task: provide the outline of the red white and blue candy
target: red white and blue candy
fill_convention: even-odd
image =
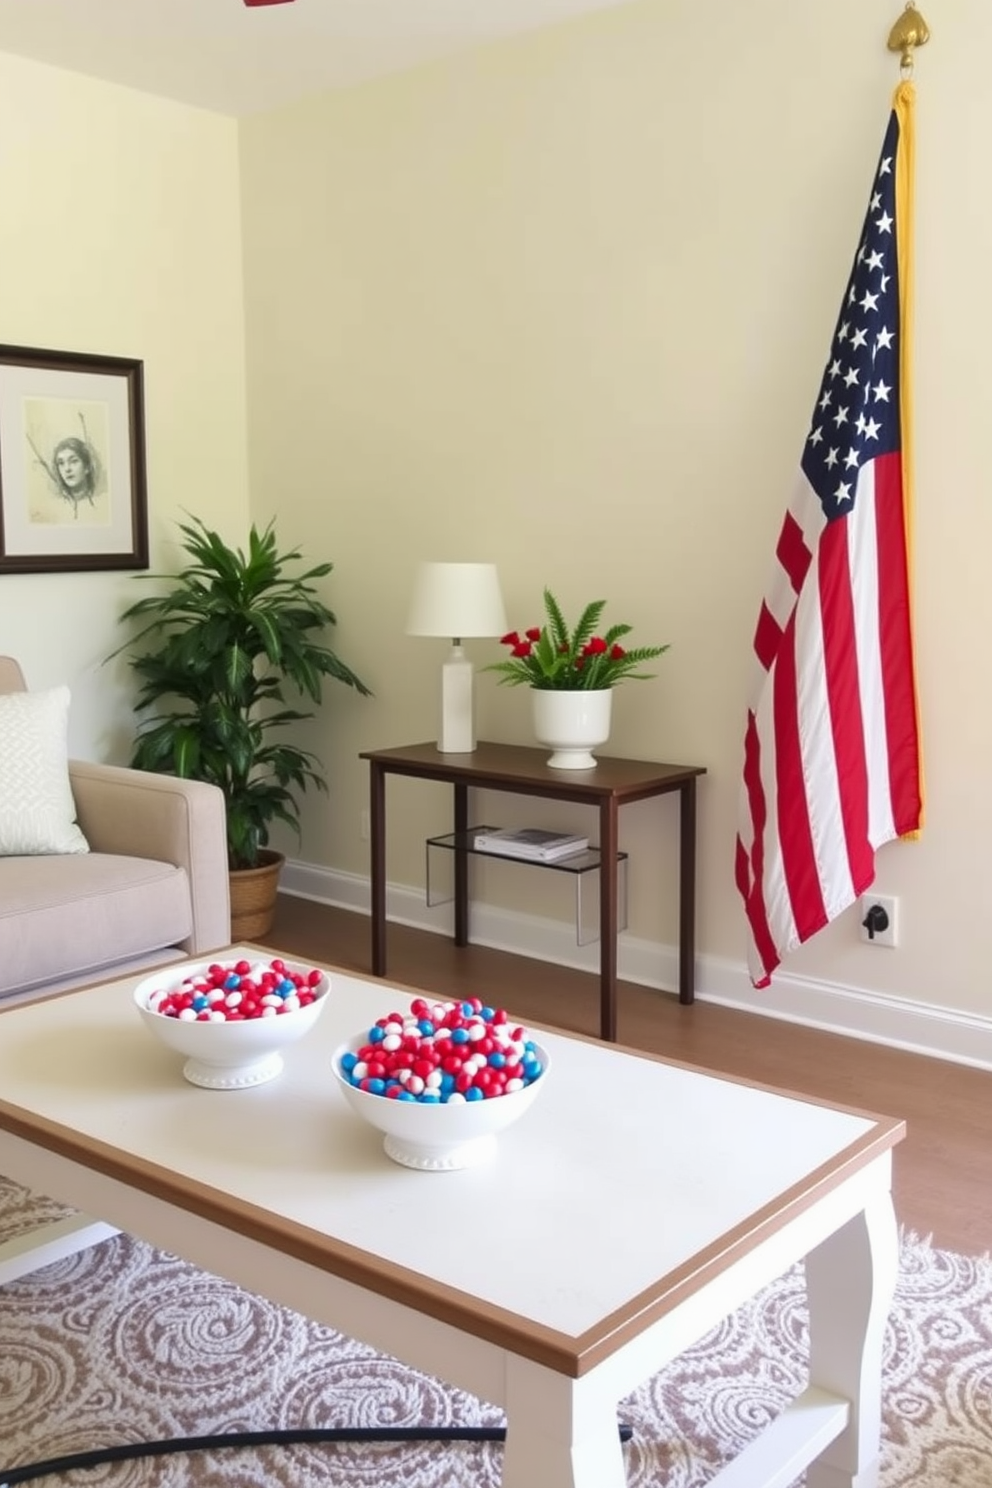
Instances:
[[[477,998],[442,1003],[416,998],[407,1012],[393,1012],[377,1020],[358,1049],[341,1055],[341,1071],[350,1084],[370,1094],[397,1100],[431,1105],[463,1103],[495,1098],[521,1090],[541,1076],[543,1068],[537,1048],[523,1027],[511,1025],[506,1011],[485,1005]]]
[[[299,1010],[314,1002],[323,973],[317,969],[302,971],[288,968],[281,958],[252,962],[245,959],[226,964],[214,963],[202,972],[188,976],[173,987],[161,989],[150,997],[149,1006],[152,1011],[187,1022],[236,1022],[283,1015]]]

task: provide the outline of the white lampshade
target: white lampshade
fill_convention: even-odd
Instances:
[[[421,564],[416,575],[407,624],[407,634],[422,636],[443,636],[452,638],[500,636],[506,631],[506,619],[496,565],[484,563],[425,562]]]
[[[506,617],[496,568],[494,564],[425,562],[417,570],[406,633],[419,636],[442,636],[452,639],[452,649],[442,667],[438,750],[447,753],[469,753],[476,748],[474,716],[473,665],[460,646],[463,637],[497,637],[506,631]]]

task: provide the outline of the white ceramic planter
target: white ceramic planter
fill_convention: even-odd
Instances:
[[[611,725],[613,690],[608,688],[597,690],[531,690],[534,732],[536,740],[554,750],[547,763],[551,768],[579,770],[594,768],[596,763],[592,750],[608,741]]]

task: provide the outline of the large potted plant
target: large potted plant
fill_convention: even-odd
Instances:
[[[569,626],[553,593],[547,587],[543,594],[546,624],[508,633],[500,639],[509,649],[509,658],[489,666],[503,684],[531,688],[535,738],[553,750],[548,766],[561,769],[588,769],[596,765],[592,749],[608,741],[611,726],[613,689],[623,680],[647,680],[654,674],[641,671],[644,663],[663,654],[669,646],[624,647],[621,643],[633,628],[624,622],[611,625],[602,635],[596,631],[607,601],[598,599],[586,605],[574,627]]]
[[[134,767],[207,781],[221,787],[226,802],[228,858],[231,875],[233,940],[264,935],[271,926],[283,854],[268,848],[270,827],[279,820],[300,834],[300,794],[311,785],[326,792],[328,786],[316,756],[286,739],[283,730],[314,714],[286,704],[285,687],[319,705],[325,677],[370,695],[368,687],[321,639],[337,618],[318,596],[313,583],[333,570],[329,561],[295,574],[285,571],[300,560],[300,549],[279,552],[273,522],[261,532],[252,524],[246,552],[230,546],[196,517],[179,526],[190,562],[176,575],[142,575],[170,585],[166,592],[137,600],[124,611],[122,620],[143,622],[138,632],[113,655],[125,651],[139,680],[138,709],[144,712],[130,761]]]

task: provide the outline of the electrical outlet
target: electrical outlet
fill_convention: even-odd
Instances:
[[[368,809],[363,809],[360,815],[360,835],[362,841],[370,841],[370,813]]]
[[[892,948],[897,947],[897,917],[898,901],[896,897],[879,894],[866,894],[861,897],[859,914],[862,940],[871,945]]]

